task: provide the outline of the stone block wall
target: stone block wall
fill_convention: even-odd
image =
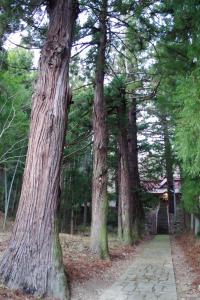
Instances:
[[[159,207],[155,207],[157,208],[151,210],[146,213],[146,217],[145,218],[146,220],[145,224],[146,222],[146,229],[149,234],[157,234],[157,216]]]
[[[179,206],[177,206],[176,211],[176,216],[173,215],[175,214],[169,214],[168,218],[169,226],[169,234],[177,234],[183,232],[185,229],[185,216],[183,208]],[[146,215],[145,220],[146,218],[146,231],[150,234],[157,234],[157,218],[159,207],[159,206],[147,212]]]
[[[169,233],[171,234],[175,234],[183,232],[185,228],[185,219],[184,212],[183,208],[178,206],[176,209],[176,216],[173,214],[169,214]]]

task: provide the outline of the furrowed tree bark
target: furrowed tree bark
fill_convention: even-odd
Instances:
[[[92,118],[94,139],[93,142],[93,169],[92,192],[92,213],[91,236],[91,251],[95,253],[102,258],[109,258],[108,248],[107,227],[107,212],[108,208],[107,189],[107,140],[106,109],[106,105],[104,95],[104,84],[105,62],[105,53],[107,41],[107,0],[102,0],[101,10],[99,14],[99,37],[98,50],[96,62],[95,87],[95,91],[93,109],[93,114]]]
[[[84,196],[85,197],[84,201],[83,205],[84,204],[83,220],[83,226],[85,227],[87,226],[88,218],[88,193],[86,192]],[[87,182],[90,187],[90,185],[91,167],[88,165],[87,160],[88,159],[85,159],[86,169],[85,175],[87,178]],[[91,193],[91,191],[89,188],[89,193]]]
[[[132,208],[131,185],[130,176],[128,152],[128,141],[127,137],[126,118],[126,101],[125,96],[123,93],[120,98],[120,102],[117,108],[118,123],[119,131],[118,142],[118,146],[120,158],[120,165],[119,170],[120,168],[119,185],[119,201],[120,205],[119,210],[119,219],[121,213],[121,229],[118,229],[121,231],[120,235],[122,235],[122,240],[125,244],[130,245],[133,243],[132,228],[133,223],[132,222]]]
[[[137,98],[133,97],[131,103],[131,105],[129,109],[128,117],[129,121],[128,130],[128,138],[129,160],[130,172],[131,184],[131,188],[133,207],[133,215],[134,229],[136,237],[137,239],[138,231],[138,224],[140,220],[144,217],[144,214],[142,204],[139,197],[140,183],[138,164],[138,156],[137,135],[137,106],[136,99]]]
[[[20,289],[29,294],[39,297],[49,296],[55,299],[63,300],[70,299],[63,266],[61,249],[58,234],[56,217],[58,205],[59,193],[60,170],[66,125],[68,98],[68,73],[73,29],[77,13],[77,3],[72,0],[53,0],[48,2],[48,11],[50,16],[50,20],[47,38],[41,53],[38,78],[35,87],[32,99],[32,109],[28,149],[19,206],[15,223],[10,242],[3,256],[0,266],[0,275],[5,284],[11,288]]]

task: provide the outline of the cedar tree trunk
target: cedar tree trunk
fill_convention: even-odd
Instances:
[[[119,188],[119,209],[118,214],[119,219],[121,213],[121,230],[122,240],[126,245],[131,245],[133,241],[132,238],[132,204],[131,189],[130,174],[128,156],[128,141],[127,137],[126,118],[126,108],[125,97],[123,94],[121,97],[119,106],[117,108],[119,136],[118,137],[118,146],[120,157],[120,165]],[[120,219],[119,222],[120,224]]]
[[[102,0],[101,10],[99,16],[99,20],[100,24],[99,29],[99,37],[98,50],[96,64],[95,87],[95,91],[93,109],[93,132],[94,136],[93,145],[93,169],[92,192],[92,213],[91,236],[91,251],[102,258],[109,258],[108,249],[107,226],[107,212],[108,208],[107,189],[107,136],[106,113],[106,105],[104,95],[104,83],[105,61],[105,54],[107,39],[107,0]]]
[[[128,125],[129,130],[128,137],[129,159],[130,172],[131,182],[131,187],[133,206],[133,219],[136,226],[135,227],[136,232],[137,230],[137,224],[140,219],[144,217],[144,214],[142,204],[139,197],[140,183],[138,164],[138,156],[137,135],[137,115],[136,111],[137,109],[136,98],[133,97],[131,103],[128,116],[129,120],[129,127]]]
[[[61,249],[58,235],[56,218],[59,195],[59,191],[60,171],[64,140],[66,126],[68,90],[68,73],[73,29],[77,13],[77,5],[75,1],[71,0],[52,0],[48,2],[48,11],[50,16],[50,20],[47,38],[41,53],[38,78],[35,87],[32,99],[32,109],[28,149],[19,206],[15,223],[10,242],[3,256],[0,266],[0,275],[6,285],[11,288],[20,289],[27,293],[40,297],[50,296],[55,299],[64,300],[69,299],[69,295],[63,266]]]

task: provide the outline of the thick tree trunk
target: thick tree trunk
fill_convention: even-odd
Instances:
[[[132,236],[132,204],[131,189],[130,174],[128,156],[128,141],[127,137],[126,118],[126,109],[125,98],[123,94],[121,97],[121,102],[117,108],[118,122],[119,129],[118,144],[119,151],[120,157],[120,161],[119,192],[119,201],[120,205],[119,210],[119,219],[121,213],[121,228],[122,240],[126,245],[131,245],[133,241]]]
[[[102,0],[101,11],[99,15],[100,26],[99,29],[99,46],[97,56],[96,66],[95,91],[93,109],[93,131],[94,135],[93,146],[93,170],[92,193],[92,214],[91,237],[91,250],[102,258],[106,258],[109,256],[108,251],[107,226],[107,212],[108,208],[107,189],[107,136],[106,113],[106,105],[104,95],[104,82],[105,60],[105,54],[107,39],[107,26],[106,22],[107,16],[107,0]]]
[[[32,110],[28,149],[24,174],[20,201],[15,224],[9,245],[3,256],[0,266],[0,276],[9,288],[20,289],[27,293],[40,297],[49,296],[58,299],[69,299],[69,295],[62,260],[61,249],[58,236],[56,217],[58,204],[59,192],[60,170],[66,124],[66,119],[68,83],[68,72],[73,29],[77,11],[77,6],[75,1],[71,0],[48,1],[49,5],[48,9],[50,16],[50,21],[47,39],[41,54],[38,77],[34,92],[32,99]]]
[[[166,166],[167,187],[168,192],[169,210],[170,213],[174,213],[174,198],[173,193],[174,189],[173,180],[173,160],[172,156],[171,145],[169,136],[168,123],[166,115],[163,114],[161,118],[162,120],[161,119],[163,129],[164,139],[165,160]]]
[[[136,114],[137,108],[136,99],[132,97],[132,100],[128,115],[129,123],[128,130],[129,128],[128,137],[129,159],[130,173],[131,181],[132,203],[133,201],[133,218],[135,230],[135,233],[137,236],[138,232],[138,226],[139,220],[143,218],[144,214],[142,204],[140,200],[139,194],[140,188],[140,182],[138,164],[138,156],[137,135],[137,112]]]
[[[70,221],[70,216],[68,216],[68,214],[69,208],[68,208],[70,201],[68,190],[70,190],[71,186],[71,179],[68,175],[68,171],[67,164],[65,164],[63,165],[62,176],[61,195],[60,203],[59,208],[59,213],[58,211],[59,216],[60,232],[67,232],[67,219],[69,223]]]

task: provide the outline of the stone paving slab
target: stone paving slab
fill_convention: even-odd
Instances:
[[[127,270],[125,274],[114,284],[102,294],[99,300],[158,300],[177,300],[177,296],[175,279],[171,254],[171,247],[169,237],[168,235],[158,235],[146,245],[141,253],[136,258],[131,266]]]

